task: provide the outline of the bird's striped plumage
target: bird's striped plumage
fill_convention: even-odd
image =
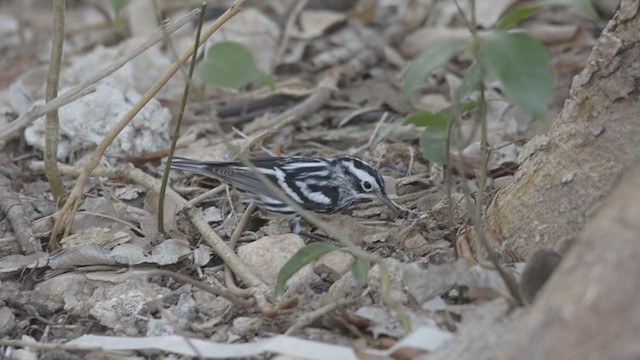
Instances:
[[[379,199],[397,211],[397,207],[387,197],[383,179],[379,172],[359,158],[348,156],[336,158],[308,157],[268,157],[251,160],[258,171],[264,175],[302,208],[318,213],[333,213],[344,209],[354,204]],[[173,158],[172,168],[220,179],[247,194],[265,211],[287,216],[293,219],[292,230],[299,232],[299,216],[292,208],[288,206],[256,176],[252,169],[239,162],[206,162],[181,158]]]

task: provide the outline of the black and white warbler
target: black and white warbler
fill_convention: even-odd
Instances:
[[[326,214],[334,213],[347,208],[354,204],[368,202],[378,199],[397,213],[400,209],[387,197],[383,178],[377,170],[359,158],[347,156],[337,158],[305,157],[268,157],[251,160],[255,167],[301,207],[312,212]],[[301,216],[279,199],[255,174],[250,168],[239,162],[206,162],[177,157],[172,162],[172,168],[219,179],[231,185],[251,197],[260,208],[268,212],[285,216],[291,219],[291,232],[302,233]]]

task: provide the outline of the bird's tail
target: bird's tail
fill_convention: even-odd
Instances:
[[[217,175],[217,169],[226,165],[228,163],[220,162],[221,163],[213,162],[207,162],[195,160],[179,157],[174,157],[171,164],[171,169],[180,170],[197,174],[207,176],[213,176]]]

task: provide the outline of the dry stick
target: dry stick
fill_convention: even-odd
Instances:
[[[179,205],[185,207],[190,220],[203,236],[205,240],[212,247],[216,253],[234,272],[243,282],[252,287],[265,287],[264,283],[255,276],[240,260],[235,254],[226,244],[211,228],[203,217],[201,212],[195,208],[189,207],[187,201],[174,191],[169,188],[166,195]],[[158,192],[160,188],[160,181],[138,169],[128,169],[106,168],[101,167],[94,169],[92,175],[100,177],[121,178],[130,180],[152,191]],[[85,170],[66,165],[59,164],[60,172],[66,175],[77,176]],[[31,170],[36,171],[43,171],[43,162],[32,162],[30,165]]]
[[[154,299],[153,302],[162,317],[173,329],[177,336],[181,336],[187,345],[195,354],[197,359],[201,360],[205,360],[205,358],[198,348],[193,343],[190,338],[186,335],[178,325],[175,320],[173,314],[169,313],[166,309],[161,303],[158,299]]]
[[[190,23],[199,14],[199,10],[196,9],[174,23],[167,23],[163,24],[162,28],[153,34],[142,44],[135,48],[133,52],[115,60],[114,62],[89,79],[75,86],[53,100],[43,105],[36,105],[8,125],[0,130],[0,141],[8,139],[21,129],[34,120],[39,118],[50,111],[57,109],[96,90],[92,85],[105,78],[139,55],[146,50],[164,39],[165,34],[171,34],[186,24]]]
[[[52,46],[48,71],[45,100],[48,102],[57,97],[58,93],[59,80],[63,51],[64,30],[65,22],[65,0],[54,0],[53,4],[54,10],[54,18],[53,27]],[[64,197],[64,187],[57,165],[57,153],[59,130],[59,120],[57,109],[51,111],[46,114],[45,136],[44,156],[45,170],[45,174],[48,181],[54,198],[56,203]]]
[[[151,98],[159,91],[190,57],[195,50],[192,46],[175,62],[171,66],[165,73],[142,97],[123,117],[118,123],[102,140],[83,168],[73,189],[66,203],[60,212],[60,215],[55,222],[49,244],[49,249],[55,249],[59,247],[57,235],[64,226],[65,234],[69,234],[73,216],[79,207],[83,189],[91,173],[98,165],[102,156],[107,148],[118,135]],[[246,0],[236,0],[227,11],[216,20],[203,34],[200,43],[203,43],[227,21],[234,16],[240,11]],[[204,230],[213,232],[204,221]],[[195,215],[194,209],[190,209],[190,214]]]
[[[352,151],[351,152],[352,155],[357,155],[361,152],[371,147],[373,144],[376,138],[381,126],[386,120],[388,116],[388,112],[385,111],[378,122],[377,121],[376,125],[373,130],[367,143],[364,145],[357,148]]]
[[[243,231],[250,218],[251,214],[255,211],[256,207],[254,202],[251,202],[247,207],[234,231],[231,236],[229,240],[228,245],[230,249],[235,250],[235,246]],[[225,272],[225,284],[230,291],[234,294],[241,297],[248,297],[252,295],[252,291],[247,289],[240,288],[236,285],[229,267],[226,264],[224,268]]]
[[[10,180],[0,174],[0,211],[6,214],[6,217],[9,221],[19,244],[25,254],[30,254],[41,250],[39,245],[33,232],[32,225],[24,210],[22,203],[18,200],[17,195],[10,190]]]
[[[226,186],[226,185],[222,184],[197,196],[187,202],[189,206],[194,206],[198,204],[204,200],[225,190]]]
[[[296,119],[300,119],[304,116],[311,114],[316,111],[329,99],[331,95],[336,89],[339,77],[339,73],[334,71],[328,71],[323,79],[318,84],[312,94],[303,101],[288,110],[269,120],[272,125],[280,122],[289,117],[295,117]]]
[[[294,115],[285,118],[281,121],[275,125],[264,130],[248,142],[241,151],[245,153],[249,152],[253,148],[259,148],[265,149],[263,143],[273,136],[277,134],[282,128],[291,124],[299,119]]]
[[[226,289],[219,286],[212,286],[196,280],[188,276],[164,269],[154,269],[143,272],[148,276],[164,276],[171,277],[182,282],[192,285],[213,295],[222,297],[228,300],[235,305],[245,308],[251,307],[255,305],[255,302],[251,299],[244,299],[236,296]]]
[[[283,31],[282,38],[274,56],[275,59],[274,64],[280,64],[285,51],[290,39],[292,30],[300,13],[304,8],[308,2],[308,0],[298,0],[291,10]]]
[[[296,322],[285,331],[284,335],[288,335],[290,336],[296,333],[312,323],[317,319],[326,314],[336,309],[336,308],[351,304],[360,298],[359,297],[354,299],[342,299],[335,302],[330,303],[322,307],[310,312],[303,315],[298,318]]]
[[[191,81],[195,67],[197,56],[201,31],[204,20],[204,16],[206,7],[206,1],[202,3],[199,20],[193,47],[194,49],[188,74],[186,80],[183,94],[172,140],[170,146],[169,153],[163,175],[161,187],[159,195],[158,212],[158,216],[157,220],[159,233],[165,234],[164,225],[164,200],[169,177],[169,173],[171,169],[172,160],[176,147],[183,119],[190,87]]]
[[[98,217],[114,221],[115,222],[122,224],[135,231],[141,234],[145,233],[144,232],[144,231],[133,224],[114,216],[112,216],[105,214],[87,211],[79,211],[78,214],[86,214],[86,215]]]
[[[18,340],[0,339],[0,346],[25,347],[41,350],[55,350],[78,351],[93,351],[98,350],[104,352],[106,351],[98,346],[92,347],[52,343],[47,343],[28,341]],[[110,352],[116,352],[115,350]]]

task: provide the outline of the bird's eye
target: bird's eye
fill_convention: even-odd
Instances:
[[[371,190],[372,188],[372,184],[368,181],[363,181],[362,184],[363,189],[367,191]]]

